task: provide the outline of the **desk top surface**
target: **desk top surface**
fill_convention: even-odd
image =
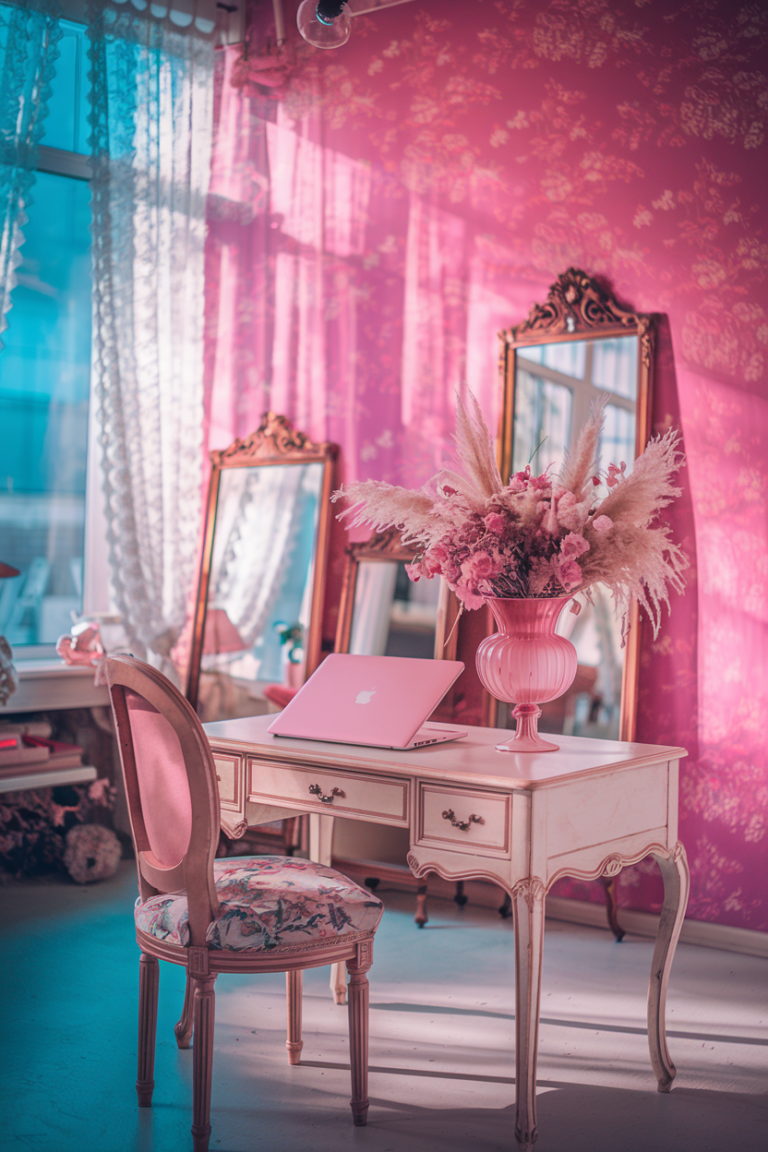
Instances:
[[[534,790],[578,777],[595,776],[681,758],[687,755],[683,748],[564,736],[553,737],[560,746],[558,752],[536,753],[497,752],[494,745],[511,737],[510,730],[446,725],[440,726],[469,732],[464,739],[407,751],[277,737],[267,731],[273,714],[207,723],[203,728],[216,751],[242,751],[288,765],[352,769],[378,774],[384,773],[433,778],[453,783],[488,786],[507,791],[519,789]]]

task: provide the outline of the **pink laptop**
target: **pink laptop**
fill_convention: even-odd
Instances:
[[[424,722],[465,667],[462,662],[410,658],[333,654],[328,656],[281,713],[275,719],[267,731],[279,736],[399,749],[409,749],[464,738],[468,731]]]

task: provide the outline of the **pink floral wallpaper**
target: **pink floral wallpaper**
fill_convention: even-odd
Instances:
[[[761,3],[672,0],[422,0],[354,19],[351,40],[342,49],[323,53],[291,38],[287,52],[274,54],[270,3],[255,0],[247,60],[236,47],[219,58],[216,150],[209,211],[206,365],[210,445],[218,448],[252,429],[265,406],[285,412],[312,435],[341,443],[346,476],[415,484],[424,481],[450,453],[455,388],[468,381],[492,423],[499,407],[496,332],[521,320],[565,267],[581,267],[638,310],[662,313],[653,425],[680,425],[688,458],[684,496],[673,513],[692,564],[687,594],[677,598],[660,638],[643,644],[639,739],[687,746],[681,785],[681,833],[693,867],[689,917],[768,931],[768,762],[764,735],[768,704],[768,544],[766,434],[768,430],[766,248],[766,9]],[[622,872],[618,899],[628,907],[657,909],[660,895],[652,864]],[[602,891],[571,886],[569,892],[602,901]]]

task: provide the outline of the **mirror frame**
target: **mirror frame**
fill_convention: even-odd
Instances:
[[[512,469],[514,441],[515,387],[518,348],[553,343],[636,335],[638,339],[638,369],[636,419],[635,457],[643,451],[651,435],[651,413],[656,321],[655,314],[637,313],[623,306],[596,281],[579,269],[569,268],[551,285],[545,303],[534,305],[525,321],[500,332],[500,370],[503,386],[503,400],[497,447],[498,462],[503,481],[508,481]],[[622,680],[619,740],[634,742],[636,729],[640,647],[640,621],[637,603],[633,600],[628,614],[629,632],[626,644]],[[499,703],[486,692],[484,702],[484,723],[495,728]]]
[[[223,469],[259,466],[280,466],[288,464],[322,463],[324,468],[322,489],[319,500],[317,531],[310,616],[305,647],[307,677],[312,674],[320,661],[322,634],[322,616],[324,603],[331,518],[330,498],[335,482],[334,472],[339,446],[328,442],[315,443],[305,434],[295,430],[287,417],[268,411],[262,415],[259,427],[245,439],[236,439],[227,449],[210,452],[211,468],[187,682],[186,697],[195,709],[198,701],[203,645],[221,476]]]
[[[361,562],[412,562],[417,554],[416,548],[403,545],[398,529],[393,528],[375,533],[366,541],[349,544],[345,550],[347,559],[344,572],[334,650],[338,653],[347,653],[350,643],[359,566]],[[454,626],[459,604],[445,582],[441,578],[435,635],[434,659],[455,659],[457,638]]]

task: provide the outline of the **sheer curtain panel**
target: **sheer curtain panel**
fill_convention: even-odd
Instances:
[[[15,270],[20,261],[19,249],[23,242],[23,226],[37,167],[37,147],[44,132],[44,123],[61,33],[59,23],[60,9],[55,0],[14,0],[14,3],[0,3],[0,335],[7,326],[6,314],[11,306],[11,293],[15,283]]]
[[[101,5],[92,1],[89,12],[92,97],[94,316],[93,377],[101,450],[110,568],[115,600],[136,653],[171,673],[171,652],[183,626],[194,581],[201,508],[203,395],[202,391],[205,210],[210,171],[214,50],[212,39],[200,33],[195,22],[181,31],[166,9],[151,8],[140,14],[131,3]]]

